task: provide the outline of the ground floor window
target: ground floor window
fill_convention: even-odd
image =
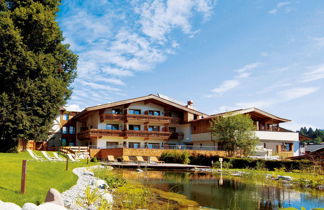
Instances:
[[[132,148],[140,148],[140,143],[138,142],[129,142],[128,144],[129,146],[127,147]]]
[[[156,149],[160,148],[160,144],[158,143],[148,143],[147,146],[147,148],[152,149]]]
[[[117,148],[118,146],[118,142],[106,142],[106,147],[109,148]]]
[[[66,146],[67,142],[68,141],[64,138],[61,138],[61,146]]]
[[[281,151],[286,151],[287,152],[292,151],[292,148],[293,144],[291,143],[283,143],[281,146]]]

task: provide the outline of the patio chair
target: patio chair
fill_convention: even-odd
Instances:
[[[117,161],[114,157],[113,155],[108,155],[107,158],[108,162],[117,162]]]
[[[27,149],[27,151],[32,158],[36,160],[43,161],[44,159],[40,156],[36,155],[32,150]]]
[[[132,162],[129,158],[129,156],[122,156],[121,160],[122,158],[122,162]]]
[[[79,161],[79,160],[74,158],[72,155],[73,154],[67,154],[68,158],[73,162]]]
[[[146,163],[148,162],[144,160],[142,156],[136,156],[136,161],[139,163]]]
[[[150,158],[150,162],[157,163],[166,163],[164,161],[160,161],[157,157],[153,156],[151,157]]]
[[[41,151],[41,152],[46,159],[50,161],[55,161],[56,159],[57,158],[50,157],[46,151]]]
[[[60,161],[64,161],[65,159],[59,156],[57,152],[53,152],[54,157],[58,160]]]

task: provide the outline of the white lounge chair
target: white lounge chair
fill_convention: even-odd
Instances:
[[[41,151],[41,152],[46,159],[50,161],[56,161],[59,160],[53,157],[50,157],[46,151]]]
[[[54,157],[58,160],[60,161],[64,161],[65,159],[59,156],[57,152],[53,152]]]
[[[71,155],[73,154],[67,154],[68,158],[73,162],[80,161],[76,159]]]
[[[36,160],[42,161],[45,160],[41,157],[37,155],[31,150],[27,149],[27,151],[32,158]]]

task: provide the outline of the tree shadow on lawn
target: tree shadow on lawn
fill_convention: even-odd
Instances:
[[[0,186],[0,190],[8,191],[16,193],[20,193],[20,191],[10,189]]]

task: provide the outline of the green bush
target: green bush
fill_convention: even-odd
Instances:
[[[160,157],[160,160],[164,161],[168,163],[174,163],[189,164],[190,162],[189,156],[190,158],[190,156],[188,152],[183,152],[174,151],[170,152],[163,152]]]
[[[297,170],[302,170],[309,167],[313,166],[313,162],[306,160],[265,160],[261,159],[241,158],[228,158],[224,157],[223,160],[224,162],[228,162],[232,165],[231,168],[243,169],[248,168],[260,170],[270,170],[272,171],[276,169],[284,169],[288,171]],[[212,160],[214,164],[218,164],[216,163],[219,162],[219,156],[196,155],[189,156],[190,160],[190,164],[212,166]]]
[[[95,157],[94,156],[91,160],[91,162],[95,162],[94,163],[98,162],[97,158]]]

